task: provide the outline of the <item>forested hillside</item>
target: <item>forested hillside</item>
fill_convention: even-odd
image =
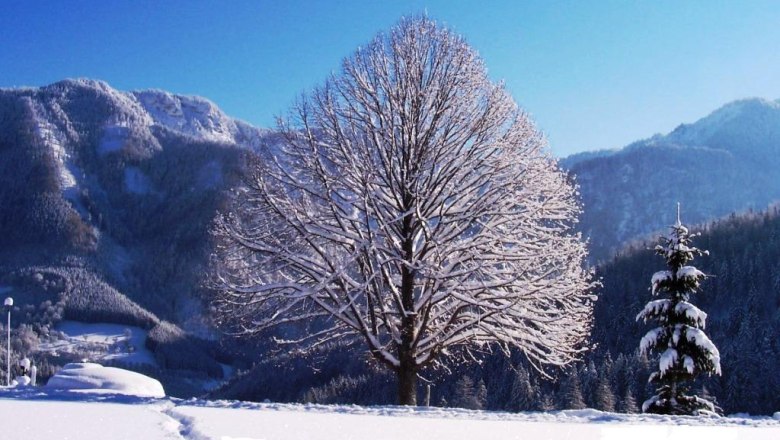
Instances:
[[[710,255],[697,259],[697,267],[710,276],[702,285],[702,291],[696,298],[697,305],[708,314],[707,333],[720,350],[723,375],[705,380],[708,391],[717,398],[723,408],[731,412],[770,413],[780,407],[780,398],[776,392],[779,385],[777,367],[780,363],[780,346],[777,339],[780,329],[780,210],[775,206],[765,212],[731,216],[700,228],[702,235],[694,240],[697,247],[708,250]],[[595,312],[597,322],[592,336],[601,353],[611,353],[613,358],[621,353],[633,353],[648,326],[635,323],[633,319],[650,297],[649,281],[654,271],[661,269],[658,258],[646,249],[651,243],[635,246],[599,269],[604,285]]]
[[[747,99],[728,104],[692,124],[683,124],[667,135],[659,135],[632,144],[621,150],[579,154],[562,160],[562,165],[570,170],[579,184],[584,208],[579,228],[590,241],[591,262],[607,261],[629,240],[663,229],[670,220],[659,213],[668,211],[668,201],[680,201],[684,207],[689,223],[700,223],[735,212],[761,209],[780,198],[780,102],[757,99]]]

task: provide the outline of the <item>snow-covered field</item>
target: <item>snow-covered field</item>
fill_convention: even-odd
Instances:
[[[179,424],[152,405],[136,405],[130,404],[48,400],[0,399],[0,438],[8,439],[63,440],[87,440],[100,439],[123,440],[136,440],[181,439],[178,430]]]
[[[780,421],[769,417],[752,418],[726,417],[720,419],[613,414],[590,410],[519,414],[430,408],[333,406],[247,403],[243,402],[137,398],[128,396],[90,395],[29,389],[0,390],[0,437],[12,439],[67,439],[82,440],[105,439],[156,439],[232,440],[269,439],[364,440],[397,439],[409,440],[508,439],[636,440],[647,439],[767,440],[780,438]]]
[[[51,440],[140,439],[242,440],[257,439],[367,440],[396,439],[410,440],[507,439],[574,439],[579,440],[612,439],[681,439],[780,439],[780,412],[774,417],[682,417],[616,414],[591,410],[563,411],[543,413],[509,413],[436,408],[387,406],[381,407],[364,407],[344,405],[305,405],[165,398],[160,382],[137,373],[86,363],[67,364],[43,387],[0,388],[0,438]]]
[[[40,344],[37,351],[52,353],[76,353],[83,354],[88,360],[104,362],[114,360],[132,363],[144,363],[157,366],[154,356],[145,346],[147,332],[141,328],[116,324],[96,324],[73,321],[63,321],[54,329],[61,332],[66,336],[61,340]]]

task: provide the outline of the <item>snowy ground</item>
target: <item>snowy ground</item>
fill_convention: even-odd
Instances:
[[[90,361],[96,361],[105,362],[115,360],[132,363],[144,363],[156,366],[156,362],[152,353],[145,346],[147,332],[141,328],[116,324],[94,324],[71,321],[63,321],[54,329],[65,334],[65,339],[49,343],[42,343],[38,348],[38,352],[59,353],[76,353],[81,354]]]
[[[227,440],[274,439],[359,440],[401,439],[405,440],[512,439],[633,440],[650,439],[767,440],[780,438],[780,421],[769,417],[750,418],[728,417],[719,419],[610,414],[592,410],[516,414],[432,408],[375,407],[267,404],[241,402],[138,398],[125,396],[90,395],[62,392],[45,393],[39,388],[23,390],[0,390],[0,423],[2,438],[91,440],[96,439],[155,439]]]
[[[0,436],[5,439],[66,440],[91,440],[96,439],[135,440],[182,439],[178,432],[178,423],[151,405],[140,405],[69,401],[54,401],[16,400],[0,399],[0,423],[3,427]]]

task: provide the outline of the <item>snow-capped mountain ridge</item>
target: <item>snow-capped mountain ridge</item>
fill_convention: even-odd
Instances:
[[[146,90],[129,92],[139,103],[150,117],[154,124],[175,131],[180,134],[203,140],[254,147],[251,141],[253,136],[246,136],[248,131],[257,130],[247,124],[229,117],[210,101],[204,98],[196,96],[182,96],[159,90]]]
[[[159,90],[150,90],[127,92],[118,91],[103,81],[84,78],[62,80],[40,88],[2,89],[0,94],[10,100],[18,100],[25,109],[26,119],[39,143],[55,168],[60,193],[85,220],[89,215],[80,197],[81,192],[90,189],[83,182],[86,176],[82,163],[92,155],[89,148],[105,161],[110,154],[124,155],[139,160],[152,157],[162,150],[161,133],[187,138],[197,142],[215,143],[228,147],[258,150],[272,132],[257,128],[228,116],[211,101],[197,96],[182,96]],[[123,171],[126,191],[140,195],[158,194],[140,169],[132,166]],[[221,180],[221,171],[213,170],[217,175],[208,177],[209,170],[203,170],[203,183]],[[95,142],[94,135],[86,136],[86,132],[98,134]]]
[[[757,137],[778,139],[777,145],[780,146],[780,99],[773,101],[761,98],[745,98],[728,103],[694,122],[680,124],[668,134],[657,134],[631,143],[622,148],[587,151],[573,154],[560,160],[561,166],[570,170],[577,163],[628,154],[639,149],[677,146],[681,148],[690,148],[694,147],[729,151],[734,152],[748,150],[755,146],[749,143],[739,142],[739,140],[749,140]],[[766,148],[762,144],[759,148]]]
[[[676,201],[682,202],[685,219],[690,223],[698,223],[748,209],[762,209],[780,198],[780,100],[773,101],[757,98],[748,98],[727,104],[691,124],[682,124],[667,135],[656,135],[633,143],[618,151],[604,151],[597,155],[581,155],[563,159],[562,164],[577,176],[585,208],[580,228],[591,240],[591,252],[596,261],[607,258],[628,241],[662,229],[669,224],[668,213]]]
[[[250,148],[258,148],[261,138],[269,131],[256,128],[242,121],[229,117],[215,104],[206,98],[173,94],[162,90],[153,89],[125,92],[114,89],[104,81],[82,78],[64,80],[38,89],[23,89],[48,95],[55,100],[74,93],[90,93],[102,96],[117,107],[118,119],[106,123],[106,128],[132,126],[148,130],[156,126],[199,140],[229,144]],[[8,91],[18,91],[21,89],[4,89]]]
[[[729,103],[716,110],[709,115],[691,124],[682,124],[662,139],[666,142],[687,145],[700,145],[723,148],[734,151],[743,151],[756,147],[755,142],[756,138],[770,138],[776,141],[780,140],[780,102],[757,98],[748,98]]]

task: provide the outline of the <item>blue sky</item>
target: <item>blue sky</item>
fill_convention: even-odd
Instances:
[[[268,128],[300,93],[321,83],[330,72],[337,70],[342,59],[403,16],[423,12],[463,35],[482,55],[493,79],[505,81],[515,100],[533,116],[550,140],[552,151],[560,156],[583,150],[619,147],[702,117],[726,102],[745,97],[780,99],[780,2],[774,1],[456,1],[299,1],[267,0],[243,1],[4,1],[0,15],[0,87],[45,85],[67,77],[101,78],[120,90],[155,88],[207,97],[232,116]]]

